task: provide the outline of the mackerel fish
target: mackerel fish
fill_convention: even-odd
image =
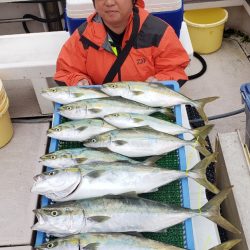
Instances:
[[[49,129],[47,132],[47,136],[60,140],[67,141],[83,141],[93,136],[109,131],[116,129],[117,128],[113,126],[106,122],[101,119],[83,119],[81,120],[71,121],[60,124],[54,127]]]
[[[58,238],[45,243],[39,246],[36,246],[36,250],[77,250],[81,249],[92,250],[145,250],[183,250],[185,249],[165,244],[160,242],[141,237],[130,235],[115,233],[117,234],[99,234],[93,233],[91,234],[80,234],[66,237],[62,238]],[[217,246],[209,249],[210,250],[229,250],[241,241],[240,239],[236,239],[224,243]]]
[[[155,165],[144,166],[143,163],[133,164],[125,162],[101,163],[101,162],[88,165],[80,165],[76,167],[45,172],[34,177],[35,182],[32,187],[31,192],[43,195],[55,201],[65,201],[99,197],[111,195],[136,194],[154,192],[160,187],[179,179],[189,177],[195,180],[213,193],[218,193],[219,191],[215,186],[206,179],[206,169],[211,162],[214,161],[217,154],[212,154],[201,161],[188,171],[173,170],[164,168],[160,168]]]
[[[107,132],[93,137],[89,139],[84,142],[84,146],[88,147],[97,148],[107,148],[112,151],[129,157],[141,157],[166,154],[181,147],[186,146],[191,146],[197,149],[201,153],[206,156],[211,154],[206,148],[202,146],[198,140],[186,141],[165,133],[154,130],[147,126],[148,127],[143,127],[123,129],[118,129]]]
[[[107,83],[102,85],[101,90],[105,93],[111,96],[119,96],[153,107],[171,107],[177,105],[183,104],[187,104],[192,106],[196,108],[201,117],[206,121],[209,121],[203,109],[206,104],[213,101],[219,97],[210,97],[197,100],[192,100],[180,93],[173,90],[159,82],[154,83],[142,82],[115,82],[113,83]]]
[[[107,115],[114,113],[121,112],[125,112],[129,113],[134,112],[141,114],[151,114],[157,112],[161,112],[172,117],[173,113],[167,108],[158,108],[150,107],[140,103],[133,101],[120,97],[106,97],[102,98],[96,98],[84,100],[65,105],[61,106],[58,110],[59,114],[63,116],[72,120],[77,120],[87,118],[101,118]]]
[[[77,87],[57,86],[59,87],[55,87],[42,90],[42,91],[41,95],[45,98],[51,101],[61,104],[68,104],[77,101],[86,99],[107,97],[107,95],[99,90],[97,89],[89,88]]]
[[[198,216],[202,216],[216,223],[228,231],[235,233],[240,233],[240,231],[228,221],[220,215],[220,205],[225,198],[231,193],[231,187],[223,190],[199,209],[193,209],[183,208],[137,197],[108,197],[88,199],[66,202],[57,203],[38,209],[34,210],[38,222],[33,225],[32,229],[44,232],[59,237],[82,233],[98,233],[121,232],[158,232],[191,218]]]

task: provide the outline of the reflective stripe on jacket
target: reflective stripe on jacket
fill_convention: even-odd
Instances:
[[[153,76],[159,80],[177,80],[182,79],[186,81],[187,77],[184,71],[189,62],[189,58],[186,52],[182,46],[172,27],[160,19],[148,13],[145,9],[139,8],[140,24],[140,29],[136,40],[130,52],[122,66],[119,73],[121,79],[118,79],[118,73],[113,81],[144,81],[149,77]],[[87,21],[78,28],[67,41],[62,48],[57,61],[56,70],[54,79],[61,82],[65,82],[68,85],[76,85],[81,79],[86,79],[92,84],[102,84],[103,81],[109,70],[116,59],[116,57],[108,40],[108,36],[100,17],[95,13],[88,18]],[[124,36],[122,44],[122,49],[125,45],[129,38],[132,30],[132,13],[131,15]]]

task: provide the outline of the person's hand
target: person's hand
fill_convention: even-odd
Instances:
[[[80,80],[77,84],[77,86],[83,86],[90,85],[89,81],[86,79],[82,79],[84,80]]]
[[[152,76],[151,76],[145,81],[148,82],[158,82],[159,80]]]

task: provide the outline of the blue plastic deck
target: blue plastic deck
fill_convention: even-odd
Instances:
[[[193,220],[189,219],[184,222],[185,227],[186,247],[187,249],[191,250],[195,250],[194,246],[193,229],[192,225],[192,221]],[[183,201],[183,207],[190,208],[190,200],[188,182],[188,178],[184,178],[180,180],[182,189]],[[181,147],[183,148],[178,149],[180,162],[180,169],[185,171],[186,169],[186,160],[185,147]],[[60,106],[59,104],[55,104],[55,110],[54,110],[52,126],[57,126],[60,122],[60,116],[58,112],[57,111]],[[176,122],[178,125],[182,125],[181,105],[177,105],[174,109],[175,114],[176,118]],[[36,237],[35,245],[38,246],[44,243],[45,243],[46,238],[46,234],[38,231]],[[177,82],[173,81],[163,81],[162,83],[167,86],[170,87],[176,91],[179,92],[179,85]],[[56,151],[58,147],[58,140],[54,139],[51,139],[49,150],[49,153]],[[49,205],[49,199],[42,195],[41,200],[41,207],[45,207],[45,206]],[[93,85],[90,87],[98,88],[101,86],[99,85]],[[183,134],[178,137],[183,139]],[[47,168],[48,171],[52,168]]]

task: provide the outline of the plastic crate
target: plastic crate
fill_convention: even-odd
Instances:
[[[182,223],[169,228],[163,233],[143,233],[144,237],[163,242],[167,244],[171,244],[179,247],[186,248],[190,250],[194,250],[194,244],[192,224],[191,218]],[[157,192],[145,194],[139,196],[149,199],[164,202],[170,204],[174,204],[185,207],[190,207],[189,191],[188,186],[188,180],[189,179],[185,178],[171,183],[160,188]],[[185,148],[183,147],[175,151],[171,152],[157,161],[157,165],[161,167],[166,167],[176,169],[186,170],[186,165]],[[53,152],[60,149],[69,148],[79,147],[80,144],[76,142],[69,142],[59,141],[55,139],[51,139],[49,150],[49,152]],[[57,109],[61,106],[56,103],[53,118],[53,126],[60,124],[64,118],[63,118],[57,113]],[[48,236],[42,232],[37,232],[35,244],[40,245],[48,240]],[[180,106],[175,106],[174,110],[176,118],[176,123],[182,126],[182,121],[181,110]],[[164,84],[174,90],[179,92],[179,86],[177,82],[173,81],[165,81]],[[50,204],[50,200],[44,196],[41,196],[41,208]],[[153,116],[157,117],[157,116],[162,118],[163,114],[157,113]],[[95,85],[90,87],[96,88],[100,87],[100,85]],[[182,134],[178,137],[182,138]],[[47,168],[48,171],[51,168]]]
[[[246,123],[245,142],[250,150],[250,83],[246,83],[246,84],[241,85],[240,91],[242,96],[242,103],[246,104],[245,105],[246,121]]]

